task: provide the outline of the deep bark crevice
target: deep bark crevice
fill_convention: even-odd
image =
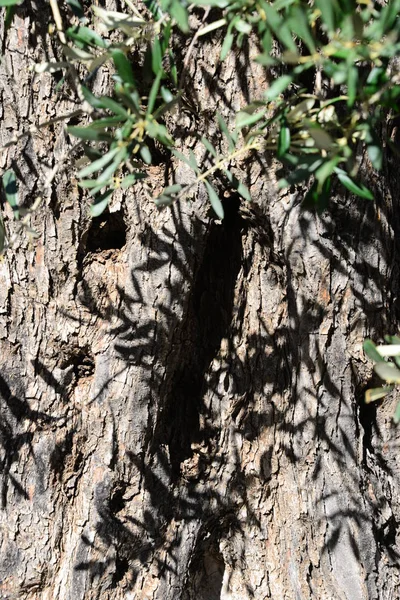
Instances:
[[[203,410],[202,399],[205,389],[205,374],[220,349],[222,340],[229,337],[229,330],[234,310],[234,294],[235,284],[241,267],[242,247],[241,240],[245,224],[239,212],[239,199],[230,197],[224,203],[226,216],[222,226],[214,222],[208,234],[206,247],[192,285],[192,290],[185,317],[185,324],[179,331],[182,352],[174,363],[173,372],[170,376],[165,422],[168,432],[168,443],[171,461],[172,475],[175,480],[180,474],[180,465],[193,454],[192,444],[204,444],[208,447],[215,434],[209,427],[201,431],[200,414]]]

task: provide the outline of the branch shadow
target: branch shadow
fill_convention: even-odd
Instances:
[[[121,289],[120,323],[111,329],[116,352],[126,366],[141,365],[149,395],[157,400],[150,431],[144,432],[145,448],[140,456],[127,451],[127,459],[138,475],[148,503],[141,517],[129,515],[128,482],[118,481],[112,495],[97,506],[99,518],[96,530],[101,550],[112,547],[115,553],[104,561],[82,560],[75,569],[89,572],[91,578],[110,567],[114,574],[109,588],[133,589],[144,565],[155,564],[162,580],[169,581],[172,573],[180,577],[181,544],[185,538],[180,528],[171,539],[171,525],[177,523],[195,532],[184,569],[188,574],[180,592],[182,598],[219,598],[223,586],[229,586],[233,565],[226,565],[220,549],[221,541],[231,534],[246,536],[238,509],[246,509],[248,523],[261,527],[248,495],[249,472],[243,467],[239,439],[255,445],[265,431],[270,431],[272,442],[259,452],[258,470],[253,476],[265,486],[274,480],[274,440],[278,439],[285,458],[293,465],[304,464],[304,445],[316,447],[316,457],[310,473],[310,481],[320,481],[326,451],[338,471],[345,473],[340,490],[327,487],[316,501],[315,512],[321,515],[318,524],[327,529],[320,555],[330,557],[345,542],[358,562],[366,549],[360,547],[363,531],[368,528],[382,551],[394,562],[400,558],[395,542],[395,515],[381,519],[389,500],[384,496],[372,499],[366,491],[372,476],[391,477],[393,473],[383,457],[374,452],[373,436],[379,436],[375,406],[366,408],[362,400],[366,382],[352,376],[351,397],[346,396],[330,362],[332,357],[313,344],[327,314],[327,304],[293,287],[298,279],[295,269],[296,239],[277,257],[267,249],[273,245],[268,219],[260,225],[260,214],[249,220],[236,198],[225,204],[227,218],[222,225],[211,221],[199,250],[195,253],[193,238],[201,233],[201,225],[191,235],[183,228],[178,206],[173,207],[173,231],[166,228],[158,239],[149,226],[140,242],[152,250],[151,257],[130,272],[132,295]],[[363,292],[368,284],[385,291],[385,276],[362,252],[376,233],[373,208],[345,201],[333,208],[334,216],[319,216],[320,238],[315,240],[306,216],[299,216],[299,235],[305,244],[312,241],[320,255],[328,261],[332,272],[347,277],[345,264],[352,261],[355,280],[347,284],[373,330],[383,332],[387,322],[382,310],[382,296]],[[253,256],[242,253],[247,233],[257,231],[256,222],[261,232],[256,240],[285,282],[288,312],[286,320],[271,333],[263,315],[259,314],[259,330],[246,337],[246,352],[241,354],[234,340],[240,337],[248,291],[246,284]],[[175,282],[169,278],[163,282],[171,300],[181,299],[184,304],[183,317],[179,320],[171,309],[172,302],[156,305],[165,320],[132,322],[132,306],[146,304],[146,296],[141,287],[139,274],[159,272],[172,262],[181,276]],[[299,388],[298,377],[300,366],[310,372],[310,385]],[[227,421],[218,417],[231,397],[229,431],[222,433]],[[164,368],[162,375],[153,369],[153,357],[157,351]],[[220,477],[226,468],[233,473],[222,492]],[[258,400],[267,388],[273,391],[261,409]],[[182,280],[190,283],[189,293],[182,299]],[[285,398],[286,404],[278,405],[273,400],[274,393]],[[330,303],[343,303],[343,293],[335,300],[332,288]],[[246,594],[256,598],[256,592],[247,581]],[[88,291],[84,291],[83,302],[96,302]],[[334,342],[334,331],[327,333],[327,347]],[[246,565],[245,549],[236,558]],[[237,285],[241,281],[241,301],[237,301]],[[210,576],[214,591],[205,592]],[[346,508],[340,504],[340,493],[346,497]],[[361,439],[362,456],[356,448]],[[300,408],[301,418],[294,418]]]

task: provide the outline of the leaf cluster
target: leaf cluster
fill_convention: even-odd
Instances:
[[[385,385],[383,387],[368,389],[365,395],[365,399],[366,403],[376,401],[384,397],[393,390],[395,385],[400,383],[400,337],[387,335],[385,337],[386,345],[377,346],[369,339],[365,340],[363,347],[365,353],[374,363],[374,370],[381,379],[385,381]],[[400,402],[399,402],[393,417],[396,424],[400,422]]]
[[[400,76],[396,67],[400,46],[400,0],[390,0],[384,5],[372,0],[196,0],[190,4],[184,0],[145,0],[148,14],[144,17],[130,0],[126,12],[113,12],[94,5],[90,15],[77,0],[68,0],[74,16],[60,38],[64,55],[64,61],[36,65],[37,72],[70,71],[76,82],[88,122],[67,127],[68,132],[80,140],[87,162],[78,172],[80,184],[92,196],[91,212],[95,217],[105,208],[113,191],[119,187],[126,188],[146,176],[146,167],[154,161],[154,147],[161,146],[194,169],[197,184],[205,185],[212,206],[218,218],[223,218],[223,209],[213,180],[216,173],[222,174],[228,185],[249,201],[251,193],[237,177],[239,161],[252,154],[270,152],[280,159],[279,186],[290,187],[305,183],[309,189],[304,201],[305,206],[322,210],[326,209],[335,182],[361,198],[372,200],[373,195],[360,178],[360,153],[364,148],[374,169],[380,170],[384,159],[378,127],[400,112]],[[240,50],[249,35],[258,42],[259,54],[253,58],[268,70],[273,68],[281,73],[260,95],[235,115],[235,126],[231,130],[217,114],[218,125],[227,143],[228,151],[225,155],[207,138],[200,139],[206,151],[204,165],[199,166],[193,153],[186,157],[174,150],[173,132],[167,128],[165,117],[182,99],[185,79],[178,70],[174,53],[183,38],[191,35],[191,13],[205,7],[207,19],[193,37],[203,39],[211,34],[222,37],[220,59],[225,60],[234,45]],[[90,84],[98,70],[111,61],[115,70],[112,95],[96,97]],[[176,183],[167,187],[155,203],[161,207],[185,196],[189,188]],[[139,66],[133,65],[133,56],[139,47],[144,57]],[[83,80],[77,76],[83,66],[86,72]],[[191,57],[187,55],[183,68]]]

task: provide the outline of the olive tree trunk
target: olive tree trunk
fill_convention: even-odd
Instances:
[[[13,164],[19,179],[21,202],[29,208],[38,195],[43,200],[30,219],[37,239],[13,220],[10,207],[2,206],[11,247],[0,264],[0,407],[0,520],[1,524],[0,597],[7,599],[245,600],[249,599],[384,600],[399,596],[399,431],[391,424],[396,401],[394,394],[378,406],[365,406],[362,395],[371,381],[371,368],[362,351],[363,338],[397,332],[399,281],[399,206],[398,163],[387,153],[383,174],[368,174],[377,199],[374,205],[339,192],[329,211],[320,216],[300,210],[304,191],[283,194],[276,189],[275,164],[268,157],[242,170],[255,202],[246,205],[225,190],[225,221],[215,221],[202,187],[174,207],[159,213],[150,198],[169,180],[190,181],[191,171],[167,156],[150,169],[149,182],[127,193],[117,192],[105,216],[90,221],[87,202],[74,179],[74,145],[60,122],[24,138],[0,156],[2,170]],[[28,66],[60,57],[56,42],[49,43],[46,30],[50,17],[46,3],[28,3],[18,13],[5,44],[1,69],[0,144],[41,122],[74,110],[72,89],[47,73],[36,77]],[[212,38],[194,51],[186,77],[188,100],[171,119],[181,152],[192,148],[202,162],[193,131],[213,132],[215,110],[228,116],[268,84],[261,69],[234,53],[221,67],[218,63],[219,48]],[[97,77],[96,90],[105,92],[109,80]]]

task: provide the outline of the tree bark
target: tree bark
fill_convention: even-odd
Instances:
[[[40,192],[44,201],[31,217],[38,240],[20,233],[0,264],[1,419],[0,424],[1,523],[0,598],[197,600],[298,599],[382,600],[396,598],[399,590],[399,431],[391,425],[397,393],[373,407],[364,404],[363,393],[371,381],[371,368],[362,351],[363,338],[397,332],[399,281],[398,161],[387,152],[384,172],[378,177],[363,158],[363,167],[377,196],[376,205],[338,192],[328,212],[320,216],[301,211],[302,189],[287,194],[277,191],[274,162],[269,156],[243,170],[255,202],[249,205],[226,193],[224,222],[214,220],[204,190],[160,213],[141,186],[128,193],[117,192],[106,215],[90,221],[86,202],[72,174],[75,155],[62,123],[24,139],[0,158],[3,169],[12,163],[19,176],[22,201],[28,207]],[[60,52],[47,40],[48,7],[33,3],[19,9],[7,41],[1,72],[0,143],[4,144],[16,133],[74,108],[65,88],[57,93],[51,75],[34,76],[26,67]],[[227,117],[267,85],[263,71],[248,60],[252,48],[218,65],[219,47],[211,38],[196,49],[185,81],[196,114],[183,108],[172,123],[182,152],[192,148],[201,161],[193,130],[214,135],[213,117],[217,108]],[[152,192],[160,191],[168,178],[189,182],[190,171],[169,157],[150,168]],[[9,208],[3,203],[4,220],[11,239],[17,228]],[[104,91],[110,81],[98,77],[96,88]]]

